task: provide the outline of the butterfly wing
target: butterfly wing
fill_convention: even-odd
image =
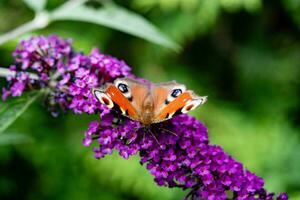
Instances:
[[[150,89],[150,85],[145,84],[129,78],[120,78],[111,83],[107,84],[100,88],[93,89],[93,93],[98,100],[109,108],[119,111],[124,115],[134,120],[140,121],[144,124],[156,123],[167,120],[178,114],[185,113],[196,108],[198,106],[206,102],[207,98],[198,96],[188,89],[187,91],[185,86],[177,83],[175,81],[157,84],[153,85]]]
[[[207,101],[207,97],[198,96],[191,91],[186,89],[184,85],[176,83],[175,81],[171,81],[173,82],[168,82],[155,85],[153,89],[154,109],[155,113],[153,123],[157,123],[162,121],[167,120],[178,114],[185,113],[196,108],[197,106],[201,105]]]
[[[98,100],[109,108],[119,111],[122,114],[134,120],[140,120],[140,112],[143,101],[146,96],[148,92],[147,87],[140,83],[134,80],[127,78],[118,78],[112,83],[107,84],[101,88],[97,88],[93,89],[93,93]]]

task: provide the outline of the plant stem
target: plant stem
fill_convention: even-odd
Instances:
[[[1,68],[0,66],[0,77],[15,76],[16,72],[12,71],[10,71],[10,70],[6,68]],[[26,72],[28,73],[30,78],[33,79],[37,80],[40,78],[35,74]]]
[[[37,13],[34,19],[33,20],[26,23],[0,36],[0,45],[1,45],[15,38],[28,32],[46,27],[50,22],[49,16],[47,12],[43,11],[44,12]]]
[[[2,35],[0,35],[0,46],[5,43],[22,35],[29,32],[40,29],[44,28],[48,25],[53,21],[57,20],[61,20],[60,19],[59,17],[55,18],[56,13],[61,13],[65,12],[64,8],[65,9],[81,5],[88,1],[86,0],[75,0],[71,1],[67,1],[67,2],[63,4],[55,10],[51,12],[44,11],[40,11],[36,14],[34,19]]]

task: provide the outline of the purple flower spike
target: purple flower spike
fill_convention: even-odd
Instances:
[[[126,63],[108,55],[101,54],[98,49],[94,49],[89,56],[74,51],[71,45],[71,40],[65,40],[53,35],[48,37],[40,36],[31,38],[20,43],[13,54],[15,60],[14,64],[10,66],[10,71],[15,73],[15,76],[6,77],[9,83],[9,88],[3,88],[2,99],[4,100],[9,96],[21,96],[25,90],[46,89],[48,94],[47,104],[52,114],[56,117],[60,107],[64,110],[70,109],[77,113],[86,113],[91,114],[98,110],[102,110],[101,106],[96,100],[91,93],[91,88],[99,86],[106,82],[121,76],[130,76],[130,67]],[[86,145],[90,143],[86,140]]]
[[[14,64],[10,66],[10,71],[15,72],[15,76],[11,76],[7,77],[10,87],[3,93],[2,98],[4,101],[9,95],[14,96],[21,96],[24,90],[28,89],[39,88],[52,87],[50,77],[55,70],[52,69],[56,66],[65,66],[64,58],[70,57],[73,52],[70,45],[72,41],[68,40],[63,40],[56,36],[51,36],[47,37],[42,36],[38,37],[33,37],[28,40],[22,41],[16,49],[13,55],[15,62]],[[30,77],[28,72],[37,75],[38,79],[34,79]]]
[[[117,150],[122,157],[126,159],[135,154],[139,154],[141,164],[145,166],[154,177],[155,182],[160,186],[179,187],[190,192],[184,198],[194,200],[198,199],[219,200],[231,199],[240,200],[288,200],[287,194],[283,193],[276,197],[264,189],[264,180],[245,169],[243,165],[224,152],[220,146],[209,144],[207,129],[203,124],[192,117],[183,114],[166,121],[146,127],[137,122],[133,121],[114,112],[99,103],[91,92],[92,88],[100,86],[119,77],[128,77],[135,78],[146,84],[150,82],[134,77],[130,72],[130,68],[125,62],[101,53],[95,48],[88,56],[74,51],[69,40],[64,40],[56,36],[38,36],[21,42],[13,54],[15,63],[9,67],[14,76],[7,76],[8,87],[2,89],[2,96],[4,100],[9,96],[21,96],[24,91],[44,89],[48,94],[48,106],[53,115],[57,115],[57,107],[65,110],[69,109],[76,113],[86,113],[91,114],[100,113],[101,122],[92,121],[84,135],[83,146],[90,146],[97,141],[97,147],[93,148],[95,157],[99,159]]]
[[[228,192],[231,191],[233,198],[238,200],[263,199],[273,199],[273,193],[268,193],[263,189],[264,183],[263,179],[244,169],[243,165],[224,152],[220,146],[209,144],[207,129],[203,124],[194,118],[187,115],[180,115],[168,121],[146,127],[142,127],[138,122],[134,122],[121,116],[117,116],[107,110],[102,116],[102,123],[97,123],[97,130],[94,129],[96,122],[92,122],[88,130],[93,129],[93,136],[86,135],[85,140],[89,139],[93,137],[98,139],[99,147],[94,150],[96,159],[111,153],[114,149],[118,150],[120,155],[126,159],[130,156],[139,153],[141,160],[141,164],[145,164],[147,168],[154,177],[154,179],[158,185],[170,187],[180,187],[185,190],[190,188],[190,192],[186,199],[199,199],[223,200],[228,199]],[[113,115],[123,121],[114,126],[108,124],[113,122]],[[288,199],[287,195],[284,193],[279,195],[277,199]]]
[[[108,81],[111,81],[116,78],[122,76],[130,76],[130,68],[122,61],[120,61],[115,58],[100,53],[98,49],[94,49],[89,56],[78,55],[73,58],[71,62],[76,64],[76,69],[73,83],[70,84],[69,89],[69,93],[72,97],[71,103],[69,108],[73,110],[76,113],[87,113],[91,114],[98,110],[103,110],[100,104],[96,99],[91,92],[91,88],[97,87],[103,84]]]

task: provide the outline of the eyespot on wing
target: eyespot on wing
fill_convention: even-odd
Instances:
[[[102,91],[97,89],[93,89],[93,93],[96,98],[97,98],[99,102],[105,105],[109,108],[110,108],[110,109],[114,107],[114,103],[113,102],[109,96],[109,95]]]
[[[207,96],[202,96],[204,97],[199,97],[195,99],[189,100],[186,104],[181,110],[182,113],[186,113],[190,111],[195,109],[197,107],[203,104],[207,101]]]

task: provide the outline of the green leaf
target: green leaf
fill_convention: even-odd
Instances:
[[[10,100],[4,103],[1,103],[0,108],[0,133],[1,133],[9,127],[17,118],[21,116],[21,115],[35,100],[39,95],[41,93],[35,93],[33,94],[25,95],[22,97],[10,99]]]
[[[27,143],[31,143],[33,140],[30,136],[22,134],[14,133],[6,133],[4,134],[0,134],[0,145],[5,145],[16,144]]]
[[[37,12],[40,11],[41,11],[45,8],[47,1],[48,0],[23,0],[29,8]]]
[[[83,4],[84,1],[80,3],[69,2],[63,5],[51,13],[50,18],[53,20],[71,20],[88,22],[98,24],[130,34],[141,38],[153,43],[178,51],[181,47],[161,32],[151,23],[141,16],[135,13],[120,7],[114,4],[109,4],[97,9],[91,8]]]

